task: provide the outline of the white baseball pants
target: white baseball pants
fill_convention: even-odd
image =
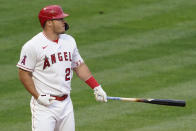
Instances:
[[[75,124],[73,108],[72,102],[70,98],[70,96],[68,96],[65,100],[61,101],[54,100],[52,104],[49,106],[48,107],[38,104],[36,100],[32,97],[30,105],[31,106],[32,120],[32,131],[75,131]]]

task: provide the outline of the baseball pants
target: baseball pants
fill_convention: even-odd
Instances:
[[[68,96],[65,100],[61,101],[54,100],[52,104],[47,107],[42,105],[38,104],[36,100],[32,96],[30,107],[31,105],[32,121],[32,131],[75,131],[75,124],[73,108],[72,102],[70,98],[70,96]]]

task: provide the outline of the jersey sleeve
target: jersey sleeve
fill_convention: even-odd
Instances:
[[[16,66],[19,68],[20,68],[27,71],[33,72],[34,69],[36,64],[36,54],[34,48],[30,47],[32,46],[24,45],[21,51],[20,58],[20,60],[18,62]]]
[[[73,53],[72,59],[72,63],[71,67],[72,65],[72,69],[77,67],[78,66],[82,63],[84,63],[84,61],[80,55],[79,51],[78,50],[76,43],[75,42],[75,47]]]

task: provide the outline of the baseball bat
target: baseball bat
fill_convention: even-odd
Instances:
[[[186,106],[186,102],[183,100],[178,100],[162,99],[153,99],[137,98],[131,98],[115,97],[109,97],[108,95],[107,99],[110,100],[118,100],[122,101],[137,102],[147,103],[160,105],[175,106],[184,107]]]

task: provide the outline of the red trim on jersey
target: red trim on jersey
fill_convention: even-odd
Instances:
[[[32,72],[33,70],[34,69],[30,69],[18,64],[17,63],[17,67],[18,67],[27,71],[28,71]]]
[[[98,83],[93,76],[92,76],[87,80],[85,81],[86,83],[87,84],[93,89],[98,86],[100,85]]]
[[[57,40],[53,40],[54,43],[55,41],[58,45],[59,37]]]

